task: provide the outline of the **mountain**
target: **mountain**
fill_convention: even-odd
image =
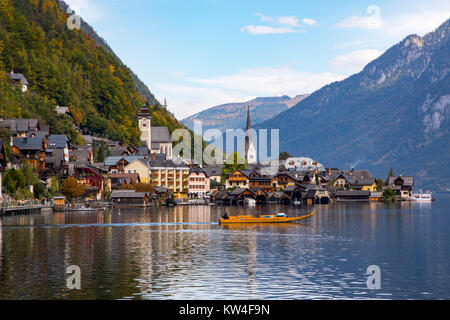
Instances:
[[[123,66],[132,76],[135,87],[143,98],[151,105],[156,105],[160,104],[154,96],[150,91],[148,87],[144,84],[134,72],[126,66],[114,52],[103,38],[98,35],[91,26],[87,23],[81,18],[81,30],[90,36],[95,42],[98,46],[102,47],[105,51],[114,56],[118,59]],[[64,1],[59,1],[59,6],[63,12],[66,12],[69,7]]]
[[[412,35],[392,47],[377,59],[370,63],[359,73],[339,82],[332,83],[315,92],[292,108],[257,126],[259,128],[280,128],[280,150],[285,150],[294,155],[309,156],[331,167],[349,168],[353,166],[370,169],[374,175],[385,177],[391,166],[396,174],[411,175],[416,176],[416,187],[444,190],[450,187],[450,143],[449,130],[450,108],[450,20],[446,20],[439,28],[423,37]]]
[[[137,123],[137,113],[144,103],[156,104],[150,108],[153,116],[152,124],[156,126],[168,126],[170,131],[183,127],[165,108],[161,107],[149,90],[129,68],[125,66],[109,47],[104,40],[99,37],[90,26],[83,22],[81,30],[69,30],[66,25],[68,17],[64,10],[65,3],[55,0],[0,0],[0,117],[5,118],[9,117],[26,118],[35,117],[50,126],[51,134],[67,134],[72,143],[83,143],[82,138],[74,128],[74,124],[95,134],[125,143],[140,143],[140,134]],[[12,71],[24,74],[29,83],[29,89],[25,94],[10,85],[6,73]],[[54,110],[57,105],[70,107],[73,117],[57,115]]]
[[[240,128],[245,129],[247,116],[247,107],[250,106],[250,110],[252,125],[265,121],[297,104],[299,102],[309,95],[299,95],[291,99],[289,96],[275,97],[266,97],[258,98],[245,102],[225,104],[213,107],[182,120],[183,125],[184,124],[193,130],[194,120],[201,120],[204,130],[212,128],[218,129],[223,132],[227,129],[231,129]]]

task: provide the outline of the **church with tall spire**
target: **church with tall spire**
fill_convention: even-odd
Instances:
[[[247,122],[246,128],[245,147],[245,160],[247,164],[255,164],[257,161],[256,151],[256,147],[255,147],[251,130],[250,108],[248,105]]]

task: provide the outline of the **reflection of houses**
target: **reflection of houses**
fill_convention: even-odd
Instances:
[[[370,191],[366,190],[358,190],[354,191],[348,190],[338,190],[335,195],[336,199],[336,201],[341,202],[367,202],[369,201]]]
[[[4,201],[3,200],[3,178],[2,176],[4,171],[5,171],[7,164],[5,151],[5,147],[3,143],[2,139],[0,139],[0,202]],[[1,230],[0,233],[1,234]]]
[[[396,194],[398,199],[405,201],[409,201],[411,199],[413,187],[414,187],[414,178],[411,176],[392,176],[394,177],[389,177],[388,186],[387,188],[390,188],[395,191]]]

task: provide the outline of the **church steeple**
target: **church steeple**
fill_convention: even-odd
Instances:
[[[248,104],[247,115],[246,133],[245,142],[245,157],[246,163],[252,163],[250,164],[256,163],[256,149],[254,145],[251,130],[250,108]]]

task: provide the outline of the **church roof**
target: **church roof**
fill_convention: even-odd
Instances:
[[[171,143],[171,139],[168,127],[151,127],[151,142],[154,143]]]

